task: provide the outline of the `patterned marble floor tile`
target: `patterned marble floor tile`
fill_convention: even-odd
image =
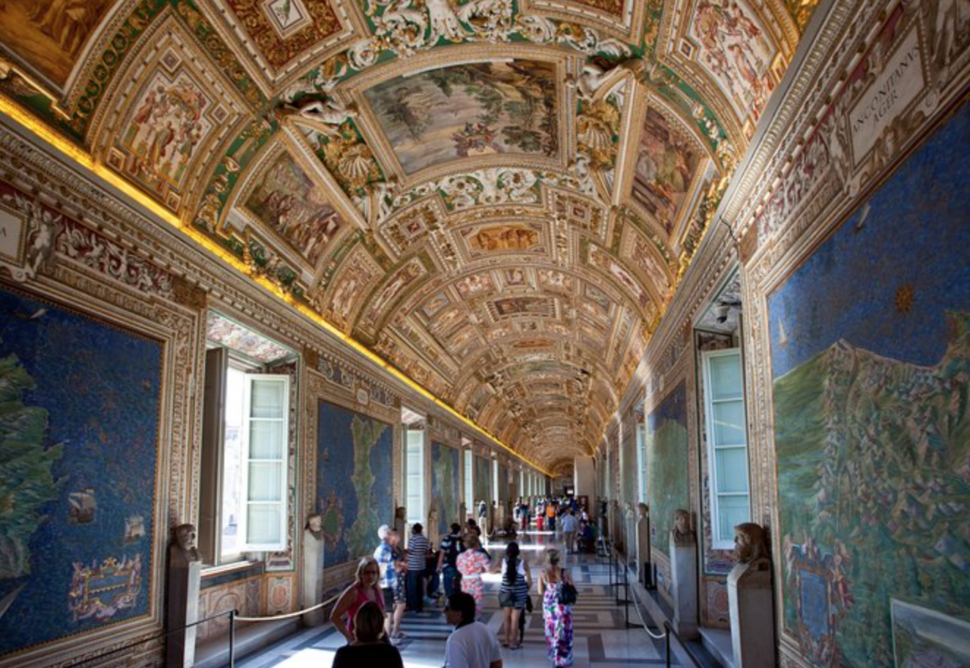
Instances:
[[[574,667],[579,668],[619,668],[629,666],[664,666],[662,646],[650,640],[642,629],[624,630],[623,608],[616,603],[616,588],[611,587],[607,562],[590,555],[567,555],[566,565],[577,582],[579,598],[574,610]],[[343,638],[328,624],[317,629],[307,629],[237,664],[241,668],[330,668],[335,650],[344,644]],[[406,668],[442,667],[445,644],[451,629],[440,610],[436,609],[419,614],[406,614],[401,627],[408,638],[399,646]],[[540,611],[527,616],[524,646],[517,650],[503,649],[504,668],[546,668],[552,665],[547,656],[543,619]],[[499,575],[493,574],[485,578],[485,609],[482,620],[493,632],[502,637],[504,616],[498,605]],[[562,547],[552,533],[528,535],[522,540],[523,552],[532,568],[534,583],[541,571],[542,551],[547,546]],[[496,560],[504,554],[504,544],[493,542],[487,546]],[[533,586],[533,601],[538,602]]]

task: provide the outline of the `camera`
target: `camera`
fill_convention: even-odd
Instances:
[[[723,304],[718,304],[714,306],[713,311],[717,324],[723,324],[727,321],[730,310],[730,306]]]

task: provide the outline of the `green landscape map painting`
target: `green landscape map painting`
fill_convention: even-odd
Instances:
[[[930,612],[918,615],[908,608],[905,622],[896,629],[911,636],[899,646],[913,648],[915,635],[939,626],[918,621],[936,613],[958,624],[970,620],[970,265],[970,194],[966,156],[970,148],[970,108],[966,107],[899,168],[890,181],[828,239],[769,297],[781,541],[785,573],[783,589],[784,627],[798,638],[803,656],[813,665],[874,668],[894,665],[892,602],[895,598]],[[960,658],[921,663],[909,650],[900,666],[967,666]]]
[[[674,511],[678,509],[689,509],[688,480],[688,444],[686,383],[682,382],[647,416],[647,441],[648,501],[651,511],[651,546],[669,557],[669,533],[672,528]]]

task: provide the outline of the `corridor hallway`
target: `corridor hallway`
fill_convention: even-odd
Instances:
[[[616,597],[610,586],[609,560],[593,555],[568,555],[564,565],[572,574],[578,590],[578,602],[573,608],[574,644],[574,667],[579,668],[602,668],[626,666],[666,666],[663,641],[652,641],[642,626],[625,630],[624,609],[615,603]],[[303,630],[236,664],[240,668],[330,668],[337,649],[345,643],[329,622],[323,626]],[[502,649],[505,668],[544,668],[553,664],[547,659],[542,615],[536,591],[545,548],[551,546],[565,552],[561,534],[531,530],[519,535],[520,547],[532,570],[533,586],[530,591],[537,611],[528,616],[523,647],[518,650]],[[446,640],[452,629],[440,608],[430,612],[405,614],[401,629],[408,636],[399,647],[406,668],[443,666]],[[496,634],[502,633],[503,617],[498,605],[499,574],[485,575],[485,610],[482,621]],[[492,542],[486,546],[494,561],[504,556],[504,543]],[[692,665],[676,647],[671,665]],[[640,622],[636,612],[630,607],[630,624]]]

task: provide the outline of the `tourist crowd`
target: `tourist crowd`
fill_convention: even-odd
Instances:
[[[412,524],[406,547],[402,543],[402,526],[382,525],[378,531],[379,542],[373,554],[360,560],[353,583],[342,593],[331,613],[331,621],[349,644],[338,651],[333,666],[341,667],[364,661],[359,665],[403,666],[397,647],[406,637],[400,627],[405,610],[420,612],[445,600],[444,613],[455,629],[446,642],[445,668],[502,668],[500,640],[481,622],[484,594],[483,574],[500,573],[499,603],[504,615],[504,636],[501,645],[514,651],[523,645],[526,616],[533,612],[532,573],[516,539],[518,532],[527,530],[534,521],[537,532],[561,532],[568,553],[594,550],[595,530],[585,507],[569,496],[559,499],[536,497],[529,500],[520,498],[499,529],[495,524],[496,507],[483,501],[476,505],[477,520],[469,516],[463,524],[453,523],[435,547],[429,540],[421,523]],[[572,606],[576,599],[576,589],[557,549],[545,549],[543,568],[539,575],[536,590],[542,609],[548,654],[555,667],[572,666]],[[485,545],[500,538],[504,544],[503,558],[494,561]]]

